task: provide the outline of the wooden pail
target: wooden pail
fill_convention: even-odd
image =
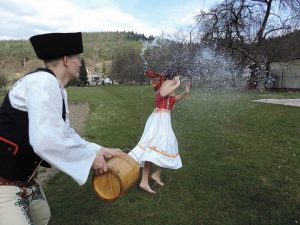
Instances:
[[[93,187],[97,195],[102,199],[107,201],[111,201],[115,200],[121,196],[132,186],[133,186],[139,177],[139,165],[129,154],[124,156],[115,156],[108,160],[107,159],[108,172],[103,174],[99,176],[94,176],[92,182]]]

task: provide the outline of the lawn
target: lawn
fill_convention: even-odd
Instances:
[[[45,189],[52,212],[51,225],[63,224],[78,225],[198,225],[290,225],[300,223],[300,137],[299,115],[300,108],[252,102],[251,99],[268,98],[300,98],[300,93],[272,92],[240,92],[216,90],[202,90],[194,88],[186,100],[177,104],[172,113],[173,128],[178,139],[183,166],[180,170],[166,170],[162,176],[166,184],[163,188],[153,187],[157,191],[157,195],[151,195],[140,190],[137,184],[116,202],[108,203],[98,199],[92,189],[90,179],[85,185],[80,187],[69,177],[61,173],[55,176]],[[88,101],[92,109],[86,125],[85,137],[104,146],[126,148],[133,148],[141,136],[146,119],[153,109],[153,90],[148,86],[121,86],[117,87],[79,88],[68,88],[69,101]]]

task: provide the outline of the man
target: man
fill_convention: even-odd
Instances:
[[[0,108],[0,225],[19,225],[32,224],[37,225],[48,224],[50,217],[50,209],[40,185],[36,182],[37,170],[39,166],[48,166],[52,165],[72,177],[79,185],[83,185],[87,179],[91,168],[96,176],[108,171],[105,159],[117,155],[125,154],[119,149],[108,148],[83,140],[69,125],[69,115],[67,100],[67,94],[64,87],[79,74],[81,63],[79,54],[83,52],[82,33],[50,33],[31,37],[30,41],[39,59],[44,60],[45,68],[40,68],[24,76],[16,82],[6,96]]]

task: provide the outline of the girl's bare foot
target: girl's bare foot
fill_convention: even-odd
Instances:
[[[161,180],[159,176],[157,176],[154,172],[151,176],[151,179],[155,181],[159,186],[164,186],[164,184]]]
[[[149,193],[154,194],[157,192],[153,191],[149,185],[142,184],[138,185],[140,186],[140,188]]]

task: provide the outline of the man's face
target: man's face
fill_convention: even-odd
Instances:
[[[77,55],[72,55],[67,57],[68,61],[68,67],[69,75],[70,73],[72,79],[78,78],[79,76],[79,74],[81,66],[81,58],[80,54],[75,54]]]

